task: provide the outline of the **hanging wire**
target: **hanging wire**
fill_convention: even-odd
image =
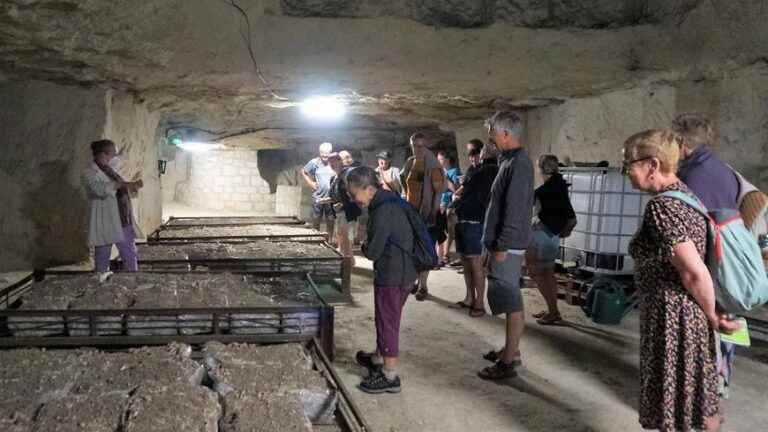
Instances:
[[[252,42],[252,32],[250,19],[247,12],[234,0],[226,0],[226,3],[236,9],[242,17],[245,23],[245,31],[240,30],[240,34],[246,46],[257,76],[263,84],[266,89],[275,99],[283,101],[288,101],[289,99],[278,95],[272,88],[264,76],[256,60]]]

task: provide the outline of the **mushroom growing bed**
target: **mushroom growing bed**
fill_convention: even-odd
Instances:
[[[202,361],[193,360],[189,345],[178,344],[110,353],[89,349],[47,351],[34,349],[0,351],[0,427],[3,432],[62,431],[96,431],[155,432],[176,430],[208,432],[223,431],[304,431],[336,429],[344,419],[336,418],[338,395],[329,384],[329,378],[314,367],[314,361],[300,344],[285,344],[264,346],[210,343],[205,346]]]
[[[248,259],[271,258],[339,258],[338,254],[326,245],[319,242],[303,242],[285,241],[275,242],[262,240],[243,243],[222,243],[218,242],[206,243],[166,244],[162,243],[156,244],[137,244],[139,261],[164,260],[184,260],[188,258],[193,260],[210,259]]]
[[[218,313],[218,330],[235,334],[300,333],[314,334],[319,332],[320,309],[324,305],[306,279],[296,276],[269,278],[223,273],[193,273],[171,274],[149,273],[116,273],[103,283],[91,272],[77,275],[50,276],[39,282],[35,282],[21,295],[21,304],[15,311],[55,311],[49,314],[33,317],[13,315],[13,311],[8,311],[8,328],[15,337],[41,337],[65,334],[72,336],[158,336],[207,334],[213,330],[213,314]],[[76,311],[108,311],[103,314],[93,313],[79,313]],[[75,311],[73,317],[59,312],[67,311]],[[91,333],[92,327],[96,329],[96,335]]]
[[[235,237],[300,237],[304,236],[311,237],[316,237],[324,235],[320,232],[313,229],[288,225],[265,225],[228,226],[206,227],[191,227],[168,229],[162,229],[156,232],[157,238],[162,239],[208,238]]]

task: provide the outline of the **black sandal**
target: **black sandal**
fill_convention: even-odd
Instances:
[[[483,359],[494,363],[498,361],[500,357],[503,350],[492,350],[487,353],[483,355]]]
[[[551,314],[547,313],[537,319],[537,323],[541,325],[557,325],[562,322],[562,318],[559,313],[555,314]]]
[[[517,377],[516,367],[514,362],[509,364],[504,363],[503,361],[499,360],[492,366],[487,367],[478,373],[478,375],[481,379],[490,380],[498,380]]]

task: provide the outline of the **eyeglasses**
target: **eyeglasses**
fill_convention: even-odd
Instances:
[[[621,174],[626,176],[629,172],[629,170],[633,164],[643,161],[648,160],[653,158],[655,156],[647,156],[649,157],[640,158],[628,161],[622,161]]]

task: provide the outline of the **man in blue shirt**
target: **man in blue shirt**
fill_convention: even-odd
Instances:
[[[453,199],[454,192],[459,188],[461,173],[460,168],[456,166],[454,158],[443,151],[437,152],[437,159],[443,168],[446,180],[446,190],[441,194],[440,217],[445,218],[445,223],[447,234],[447,240],[439,245],[438,255],[442,263],[448,263],[450,251],[455,235],[456,218],[453,209],[448,207]]]
[[[319,229],[322,221],[325,221],[329,238],[333,243],[332,234],[334,233],[335,213],[333,206],[329,201],[330,193],[331,180],[336,174],[328,162],[328,156],[332,153],[333,148],[331,143],[325,142],[320,145],[319,152],[319,157],[312,159],[305,165],[301,171],[302,176],[308,186],[313,192],[313,225],[315,229]]]

